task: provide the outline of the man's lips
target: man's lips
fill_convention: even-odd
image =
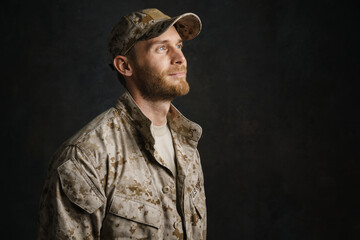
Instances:
[[[169,73],[169,76],[177,77],[181,77],[185,76],[185,72],[175,72],[173,73]]]

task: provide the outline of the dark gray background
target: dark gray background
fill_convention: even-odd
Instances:
[[[176,100],[175,105],[188,117],[203,126],[203,136],[199,145],[205,175],[208,209],[208,239],[360,239],[359,176],[359,124],[358,89],[355,84],[359,79],[359,66],[355,62],[359,56],[355,51],[358,45],[355,17],[358,8],[345,1],[256,0],[228,1],[167,1],[163,0],[143,1],[48,1],[36,0],[1,2],[1,20],[2,152],[2,239],[35,239],[38,204],[50,157],[59,145],[94,117],[113,105],[123,90],[108,66],[107,39],[112,26],[126,13],[141,8],[156,7],[173,16],[189,11],[197,13],[203,21],[203,32],[195,39],[185,43],[184,51],[188,61],[188,77],[192,92],[187,96]]]

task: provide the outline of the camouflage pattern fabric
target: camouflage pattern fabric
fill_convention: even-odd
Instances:
[[[174,177],[154,148],[154,140],[150,130],[151,121],[142,113],[127,91],[119,100],[116,106],[101,114],[61,146],[52,159],[40,203],[39,218],[39,239],[166,239],[206,239],[206,208],[203,176],[197,144],[202,132],[201,127],[187,119],[172,105],[168,115],[168,122],[172,134],[176,156],[177,178]]]
[[[155,8],[151,8],[149,9],[145,9],[133,12],[121,18],[121,20],[116,24],[111,32],[108,46],[111,60],[113,60],[116,56],[121,55],[125,56],[130,49],[134,46],[137,41],[141,40],[145,40],[157,37],[167,30],[170,27],[174,25],[183,41],[192,39],[200,33],[202,25],[199,17],[193,13],[186,13],[176,17],[171,18]]]

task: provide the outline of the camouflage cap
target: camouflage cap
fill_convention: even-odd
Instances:
[[[153,8],[150,9],[145,9],[133,12],[127,15],[122,17],[120,21],[116,24],[111,32],[108,45],[111,58],[113,59],[119,55],[126,55],[130,49],[134,46],[137,41],[142,40],[147,40],[158,36],[174,25],[183,41],[192,39],[198,35],[202,27],[200,18],[196,14],[190,13],[186,13],[172,18],[166,15],[157,9]]]

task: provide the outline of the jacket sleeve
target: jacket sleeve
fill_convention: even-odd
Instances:
[[[100,239],[100,234],[101,224],[104,217],[106,199],[100,183],[100,178],[97,174],[95,169],[88,157],[81,149],[72,146],[67,148],[61,153],[55,157],[49,170],[48,175],[40,202],[39,219],[39,234],[38,239]]]

